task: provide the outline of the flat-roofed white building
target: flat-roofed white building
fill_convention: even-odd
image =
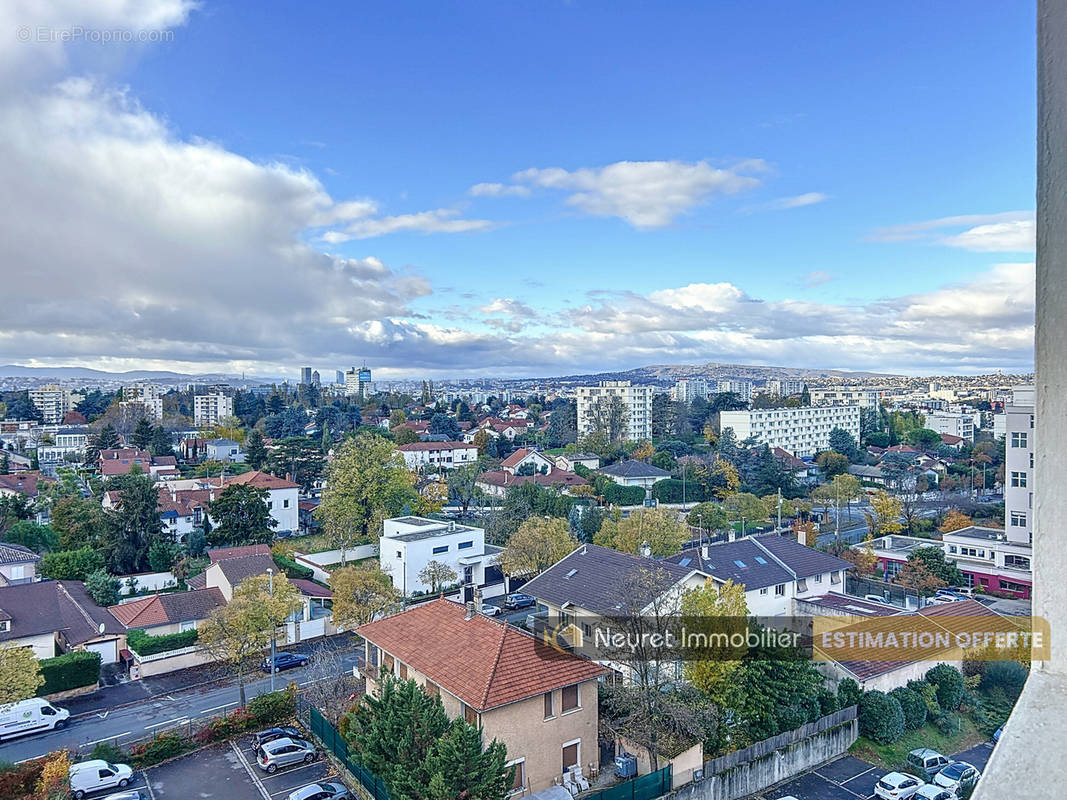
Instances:
[[[44,425],[60,425],[67,413],[73,409],[74,403],[72,392],[56,384],[49,384],[34,389],[30,389],[28,393],[31,401],[36,408],[42,415]]]
[[[966,413],[940,412],[929,412],[924,415],[924,426],[939,433],[957,436],[973,443],[975,432],[974,415]]]
[[[1005,406],[1005,463],[1004,470],[1005,530],[1008,540],[1013,542],[1032,543],[1033,528],[1034,464],[1035,433],[1034,424],[1034,386],[1014,388],[1011,402]]]
[[[483,586],[490,582],[502,582],[503,577],[495,566],[501,548],[485,544],[484,529],[409,515],[385,520],[379,546],[380,568],[391,577],[394,587],[406,597],[431,591],[433,587],[418,576],[432,560],[449,566],[456,573],[456,583],[462,585]]]
[[[857,405],[832,406],[764,409],[745,411],[723,411],[720,415],[720,429],[732,428],[738,439],[743,440],[751,436],[773,448],[778,447],[797,457],[811,456],[820,451],[828,449],[830,432],[837,428],[845,430],[859,441],[861,408]]]
[[[218,425],[222,419],[233,415],[233,398],[220,393],[204,395],[195,395],[194,400],[194,424],[198,427],[209,427]]]
[[[884,389],[859,387],[855,386],[833,386],[831,387],[813,388],[809,390],[812,404],[818,406],[847,405],[855,405],[865,408],[877,408],[885,391]]]
[[[402,445],[397,448],[401,453],[408,468],[412,470],[434,465],[440,469],[453,469],[457,467],[476,462],[478,458],[478,450],[476,446],[462,441],[446,441],[444,442],[418,442]]]
[[[576,387],[577,401],[577,424],[579,436],[593,432],[595,428],[595,406],[603,400],[615,397],[620,399],[627,412],[626,438],[635,441],[652,439],[652,407],[653,387],[649,385],[632,385],[630,381],[602,381],[596,386]]]

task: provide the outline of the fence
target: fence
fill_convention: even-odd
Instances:
[[[360,763],[336,728],[313,707],[308,704],[307,708],[309,729],[361,784],[374,800],[390,800],[383,782],[364,767]]]
[[[856,576],[846,573],[845,580],[845,589],[848,594],[861,597],[870,594],[874,594],[886,599],[896,607],[906,609],[917,609],[920,605],[918,592],[897,584],[892,584],[870,578]]]
[[[653,800],[671,792],[672,786],[672,767],[668,765],[662,769],[584,796],[581,800]]]

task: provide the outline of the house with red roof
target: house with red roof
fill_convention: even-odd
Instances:
[[[513,796],[541,791],[558,784],[565,785],[565,777],[578,767],[588,776],[590,768],[599,762],[597,683],[609,671],[594,662],[557,650],[525,631],[477,612],[475,607],[440,598],[358,627],[357,632],[365,638],[367,690],[374,693],[386,674],[417,682],[427,694],[439,697],[447,714],[483,728],[484,741],[498,740],[506,746],[509,766],[514,766]]]

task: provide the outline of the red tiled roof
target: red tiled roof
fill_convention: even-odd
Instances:
[[[404,452],[427,451],[435,451],[461,449],[465,450],[474,449],[474,446],[462,441],[446,441],[442,442],[416,442],[398,446],[397,449]]]
[[[9,491],[19,493],[31,498],[37,497],[39,490],[38,485],[41,481],[54,483],[54,479],[43,476],[36,472],[24,471],[16,474],[0,474],[0,491]]]
[[[520,448],[502,462],[501,467],[505,468],[517,466],[522,460],[532,453],[536,453],[537,451],[527,448]],[[545,460],[551,463],[551,460],[539,453]]]
[[[520,476],[501,470],[485,472],[477,480],[491,485],[504,486],[520,485],[531,481],[544,486],[551,486],[559,484],[566,486],[588,485],[588,481],[574,473],[558,469],[552,469],[547,475],[538,473],[539,474]]]
[[[476,710],[484,711],[607,674],[607,669],[592,662],[554,649],[524,631],[477,614],[468,619],[464,605],[441,598],[359,627],[357,631],[369,641],[417,671]]]
[[[299,484],[293,482],[261,471],[252,471],[225,478],[226,485],[239,484],[245,484],[253,486],[257,488],[274,489],[299,488]]]
[[[214,587],[195,591],[153,595],[126,603],[109,607],[109,611],[127,628],[140,628],[206,618],[213,609],[225,605],[225,599],[220,590]]]
[[[952,434],[943,433],[941,436],[942,443],[948,445],[956,445],[961,444],[964,440],[963,438]]]

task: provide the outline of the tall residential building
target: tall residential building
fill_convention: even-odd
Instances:
[[[836,386],[809,389],[809,392],[813,405],[854,405],[865,408],[877,408],[885,389],[872,389],[855,386]]]
[[[29,390],[29,397],[33,404],[42,415],[44,424],[56,425],[61,423],[68,412],[72,410],[74,405],[71,391],[63,388],[56,384],[50,384]]]
[[[782,397],[787,397],[793,395],[800,394],[805,391],[806,385],[804,381],[793,379],[772,379],[767,381],[765,387],[768,393]]]
[[[209,427],[217,425],[222,419],[233,415],[233,398],[220,393],[204,395],[195,395],[194,400],[194,422],[197,427]]]
[[[1027,543],[1032,543],[1033,528],[1034,458],[1034,386],[1021,386],[1014,389],[1011,402],[1005,406],[1006,445],[1004,482],[1005,516],[1005,531],[1009,541]]]
[[[942,434],[958,436],[973,443],[975,431],[974,415],[966,413],[938,412],[926,412],[924,416],[924,427]]]
[[[123,396],[122,407],[132,409],[141,413],[146,417],[161,422],[163,418],[163,388],[157,385],[148,383],[126,385],[122,391]]]
[[[750,381],[726,379],[716,381],[716,393],[732,393],[738,395],[740,399],[746,402],[750,402],[752,398],[753,388],[753,383]]]
[[[371,379],[371,370],[365,365],[359,369],[353,368],[347,371],[344,376],[345,390],[345,395],[350,396],[367,397],[373,393],[373,385]]]
[[[312,367],[302,367],[300,375],[300,384],[310,384],[312,381]]]
[[[679,379],[671,389],[671,396],[673,400],[681,402],[689,403],[698,398],[706,399],[710,393],[708,381],[702,379]]]
[[[652,407],[653,387],[646,385],[633,385],[628,381],[602,381],[596,386],[577,387],[577,423],[579,436],[594,431],[594,422],[593,407],[602,398],[618,397],[626,408],[628,417],[627,438],[634,441],[650,440],[652,436]]]
[[[320,385],[321,383],[321,378],[320,374],[318,370],[314,370],[311,375],[311,381],[313,384]]]
[[[861,408],[857,405],[833,406],[765,409],[746,411],[723,411],[720,415],[720,429],[732,428],[739,441],[752,436],[772,448],[779,447],[797,457],[811,456],[818,452],[829,448],[829,437],[832,430],[839,428],[846,430],[858,441],[860,434]]]

